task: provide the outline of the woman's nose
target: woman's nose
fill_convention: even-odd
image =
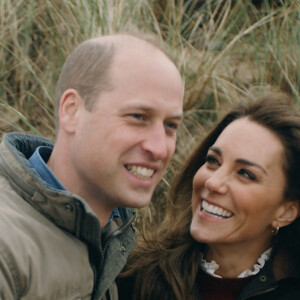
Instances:
[[[224,194],[226,193],[228,189],[228,185],[227,183],[228,179],[226,174],[225,173],[224,171],[223,173],[220,167],[219,169],[210,174],[210,176],[208,176],[204,183],[204,185],[209,192],[215,192],[220,194]]]

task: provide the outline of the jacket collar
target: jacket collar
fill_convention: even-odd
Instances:
[[[100,245],[101,229],[99,221],[97,217],[83,199],[67,191],[61,191],[53,190],[44,185],[44,184],[35,170],[31,168],[28,159],[33,153],[38,146],[44,146],[53,147],[53,143],[49,140],[31,135],[16,133],[10,133],[3,136],[3,140],[0,146],[0,170],[7,177],[17,193],[39,211],[54,223],[63,229],[93,245]],[[132,223],[131,217],[132,213],[131,209],[121,208],[120,212],[123,223]]]

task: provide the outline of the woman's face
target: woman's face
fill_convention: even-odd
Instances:
[[[228,125],[208,151],[206,162],[197,172],[193,181],[193,191],[192,202],[193,216],[191,226],[191,234],[195,240],[212,245],[252,245],[256,242],[259,247],[268,247],[272,237],[271,226],[284,201],[285,176],[283,170],[283,158],[284,148],[278,137],[266,128],[246,118],[241,118]]]

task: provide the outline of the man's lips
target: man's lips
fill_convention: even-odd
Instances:
[[[151,168],[143,166],[131,164],[125,164],[125,167],[129,172],[130,173],[139,178],[142,179],[146,180],[151,178],[154,174],[156,171],[156,169],[155,168]]]

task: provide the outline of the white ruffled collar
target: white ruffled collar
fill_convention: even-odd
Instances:
[[[265,263],[270,257],[271,252],[272,248],[271,248],[262,253],[262,254],[255,265],[254,265],[252,270],[246,270],[237,276],[237,278],[243,278],[248,277],[252,275],[255,275],[264,267]],[[219,268],[219,266],[213,259],[211,262],[207,262],[204,258],[202,252],[201,255],[200,266],[202,270],[211,275],[218,278],[223,278],[219,275],[215,274],[216,270],[220,269]]]

